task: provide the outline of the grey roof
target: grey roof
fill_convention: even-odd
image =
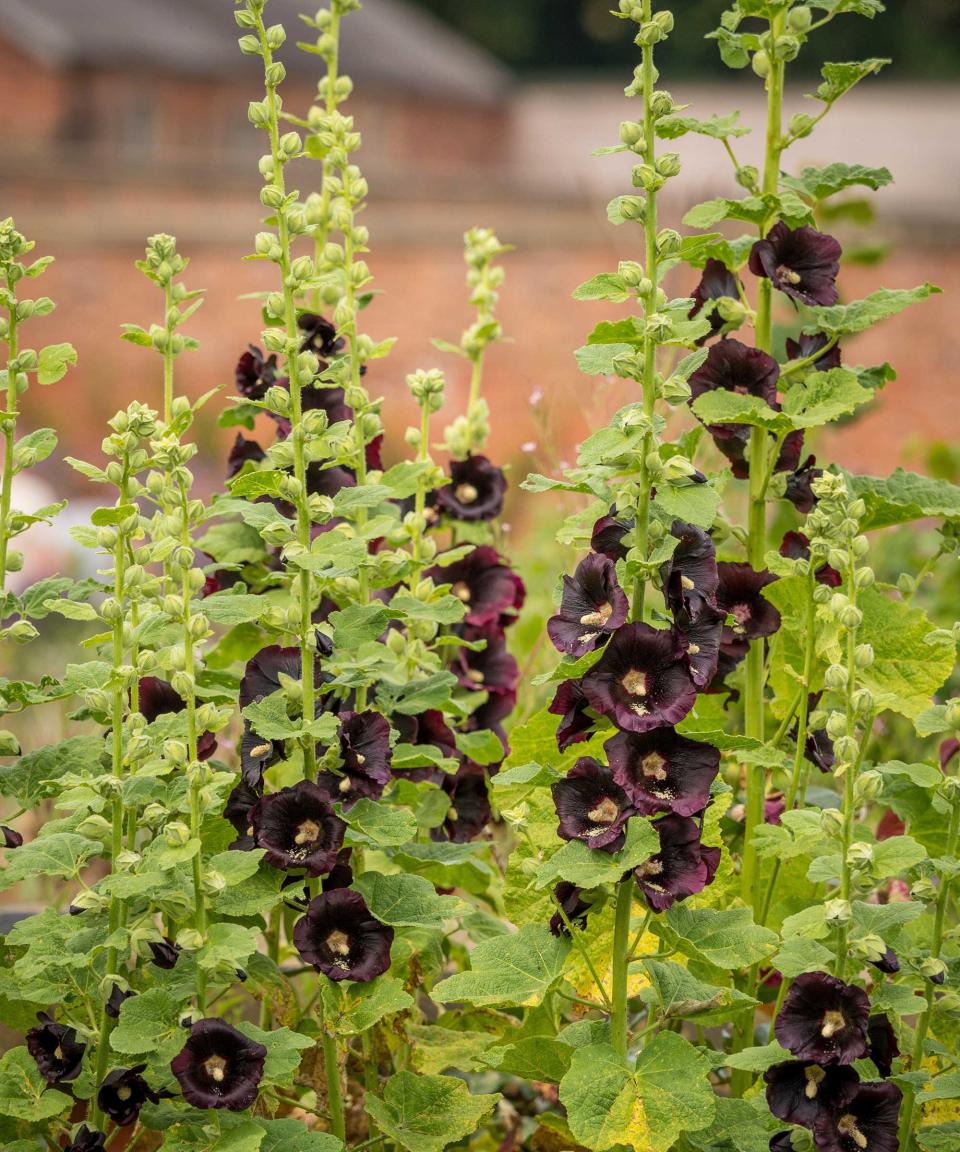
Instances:
[[[143,67],[215,78],[236,77],[257,60],[239,54],[232,0],[4,0],[0,34],[34,59],[55,66],[111,67],[129,71]],[[364,0],[363,9],[343,19],[343,68],[363,87],[386,88],[485,104],[499,102],[512,79],[508,69],[479,47],[406,0]],[[289,37],[279,55],[291,76],[316,76],[322,66],[318,58],[296,50],[296,41],[312,39],[312,31],[299,20],[299,12],[315,12],[317,0],[270,0],[265,14],[270,23],[284,23]]]

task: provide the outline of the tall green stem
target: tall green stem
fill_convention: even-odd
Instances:
[[[14,452],[17,411],[16,371],[11,368],[18,355],[18,342],[16,302],[13,298],[13,282],[7,277],[7,289],[11,296],[11,303],[8,311],[6,408],[3,414],[4,459],[0,497],[0,592],[5,591],[10,533],[10,517],[14,468]]]
[[[330,1032],[325,1032],[322,1040],[329,1113],[332,1134],[344,1142],[346,1137],[345,1115],[337,1044],[334,1036]]]
[[[613,948],[611,999],[611,1043],[621,1058],[626,1061],[628,1048],[628,998],[627,994],[630,936],[630,925],[633,902],[634,879],[632,875],[620,883],[617,890]]]
[[[849,856],[853,839],[855,812],[855,787],[857,774],[867,740],[865,731],[856,757],[846,764],[843,781],[843,812],[840,899],[849,901],[851,894],[851,871]],[[857,627],[848,628],[846,638],[846,663],[847,679],[845,696],[846,730],[847,736],[854,735],[856,724],[856,709],[854,703],[854,695],[856,684],[856,663]],[[840,926],[837,954],[837,975],[841,980],[845,977],[848,960],[848,922],[844,921]],[[856,606],[856,560],[852,548],[848,553],[847,575],[848,594],[851,605]]]

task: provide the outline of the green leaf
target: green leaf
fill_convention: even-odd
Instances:
[[[764,1072],[775,1064],[782,1063],[791,1059],[789,1052],[780,1046],[775,1040],[766,1045],[755,1047],[749,1047],[726,1057],[724,1064],[730,1067],[756,1073]]]
[[[917,1129],[915,1136],[922,1152],[954,1152],[960,1144],[960,1121],[953,1121],[943,1124],[926,1126],[922,1125]]]
[[[786,415],[775,410],[761,398],[717,389],[703,393],[692,404],[693,413],[705,424],[743,424],[766,429],[774,433],[787,434],[794,426],[793,421]]]
[[[476,763],[486,766],[500,763],[504,757],[503,747],[495,732],[485,729],[476,732],[464,733],[458,733],[456,737],[458,750]]]
[[[960,519],[960,487],[943,480],[920,475],[898,468],[887,478],[845,474],[848,485],[855,496],[864,500],[867,510],[861,523],[863,530],[867,531],[927,518]]]
[[[392,1015],[412,1007],[414,1000],[403,988],[402,983],[393,976],[383,975],[367,983],[323,981],[321,988],[321,1002],[324,1027],[340,1035],[357,1035],[365,1032],[385,1016]]]
[[[349,839],[353,842],[372,845],[376,847],[396,847],[407,843],[415,838],[417,830],[416,816],[408,810],[384,803],[380,803],[364,797],[359,800],[348,810],[341,810],[339,814],[350,829]]]
[[[488,1065],[497,1069],[501,1075],[513,1076],[530,1081],[560,1082],[569,1069],[573,1053],[572,1047],[551,1036],[536,1036],[522,1039],[513,1044],[489,1048],[483,1059]]]
[[[26,435],[16,442],[13,454],[13,463],[16,471],[26,468],[30,468],[48,458],[57,447],[58,439],[55,430],[48,428],[40,428]]]
[[[706,528],[712,527],[721,501],[721,494],[712,480],[701,484],[677,485],[663,484],[657,487],[655,507],[659,509],[670,519],[678,519]]]
[[[143,992],[124,1001],[121,1005],[119,1019],[110,1036],[110,1044],[113,1050],[124,1055],[154,1054],[172,1057],[182,1048],[187,1036],[179,1024],[180,1005],[169,992],[161,988],[149,988]]]
[[[622,276],[616,274],[602,273],[580,285],[573,291],[573,298],[580,301],[591,300],[603,300],[618,303],[622,303],[630,299],[632,294]]]
[[[732,137],[740,137],[750,134],[750,129],[740,124],[740,111],[735,111],[725,116],[715,115],[706,120],[700,120],[694,117],[673,115],[659,119],[656,123],[656,135],[664,139],[677,139],[688,133],[693,133],[719,140],[723,140]]]
[[[488,940],[477,945],[470,956],[471,966],[468,971],[455,974],[437,983],[430,995],[439,1003],[462,1001],[476,1005],[531,1006],[539,1004],[550,987],[560,978],[570,947],[569,941],[553,936],[546,924],[531,924],[523,927],[517,933]]]
[[[269,1031],[262,1030],[248,1021],[242,1021],[239,1025],[239,1030],[256,1042],[267,1048],[267,1055],[264,1067],[264,1078],[270,1081],[277,1082],[286,1087],[290,1084],[301,1062],[301,1052],[314,1047],[316,1040],[286,1027],[274,1028]]]
[[[881,289],[862,300],[846,304],[812,307],[807,312],[811,322],[804,327],[804,331],[810,333],[822,332],[829,336],[850,334],[863,332],[883,320],[898,314],[910,306],[941,292],[940,288],[928,283],[916,288],[895,290]]]
[[[370,911],[375,918],[389,925],[417,927],[443,930],[445,921],[459,916],[466,908],[458,897],[438,895],[432,883],[422,877],[403,874],[385,875],[369,870],[356,879],[353,886],[364,896]]]
[[[49,612],[57,614],[74,621],[92,621],[101,619],[95,608],[90,603],[58,598],[53,598],[44,601],[44,608]]]
[[[450,1144],[458,1142],[475,1131],[483,1117],[491,1111],[498,1099],[496,1094],[471,1094],[466,1083],[459,1078],[440,1076],[421,1076],[405,1071],[393,1076],[385,1083],[382,1100],[372,1096],[366,1098],[366,1110],[379,1129],[394,1141],[411,1152],[440,1152]]]
[[[218,922],[208,928],[205,942],[202,947],[196,954],[196,962],[199,968],[212,972],[218,969],[227,969],[232,971],[243,967],[256,949],[257,938],[254,929],[227,922]]]
[[[337,648],[345,652],[350,652],[366,643],[377,639],[388,625],[391,615],[388,609],[378,604],[354,604],[345,609],[332,612],[329,619],[334,629],[334,643]]]
[[[230,628],[248,622],[259,620],[263,615],[265,608],[264,597],[251,594],[238,594],[223,590],[206,597],[197,605],[197,609],[209,618],[213,623]]]
[[[828,104],[833,104],[863,79],[880,71],[886,64],[890,63],[889,59],[873,58],[862,61],[845,63],[825,63],[822,68],[823,83],[817,89],[816,98]]]
[[[327,1133],[310,1131],[304,1127],[302,1121],[294,1118],[268,1119],[258,1118],[256,1122],[266,1132],[257,1152],[342,1152],[343,1146],[341,1141],[331,1134]]]
[[[782,946],[773,959],[772,964],[784,977],[791,979],[805,972],[818,971],[831,972],[835,963],[834,953],[828,948],[814,940],[793,937],[785,940]]]
[[[102,844],[75,833],[63,832],[52,832],[26,844],[8,855],[8,865],[0,874],[0,890],[5,889],[25,879],[41,876],[51,876],[67,879],[76,879],[89,860],[103,851]]]
[[[784,397],[783,410],[791,419],[795,427],[804,428],[817,427],[850,414],[873,398],[873,393],[861,385],[856,373],[844,368],[835,368],[825,372],[814,372],[792,384]]]
[[[592,889],[604,884],[615,883],[624,875],[660,851],[660,839],[651,822],[643,818],[632,818],[628,823],[624,848],[612,853],[594,849],[579,840],[568,841],[537,869],[537,888],[543,888],[562,880],[571,882],[585,889]]]
[[[100,735],[84,735],[71,738],[60,743],[47,746],[26,754],[15,764],[0,768],[0,794],[15,798],[24,808],[35,808],[40,800],[56,795],[62,778],[67,775],[80,774],[99,775],[104,751],[104,741]]]
[[[625,343],[601,343],[599,344],[589,344],[579,349],[575,353],[578,366],[581,372],[587,375],[618,375],[615,361],[618,356],[633,353],[633,345]]]
[[[892,183],[893,178],[888,168],[872,168],[857,164],[852,165],[838,162],[823,168],[807,167],[803,169],[798,177],[786,177],[782,180],[787,186],[805,194],[817,201],[826,199],[849,187],[863,186],[875,191]]]
[[[59,381],[66,373],[68,366],[77,364],[77,352],[70,343],[58,343],[44,348],[39,352],[37,368],[37,382],[41,385],[48,385]]]
[[[428,600],[422,600],[404,591],[393,596],[390,602],[390,609],[392,614],[410,621],[426,621],[441,626],[453,625],[462,621],[466,612],[466,605],[454,595],[433,593]]]
[[[702,1024],[712,1022],[725,1023],[737,1011],[759,1004],[754,998],[731,987],[724,987],[707,984],[693,976],[687,968],[675,963],[648,960],[643,962],[643,969],[647,972],[658,1001],[663,1019],[692,1019]]]
[[[689,956],[698,958],[717,967],[732,970],[744,968],[768,958],[775,950],[779,941],[776,933],[753,922],[752,912],[749,908],[719,909],[695,909],[678,904],[665,913],[662,919],[653,923],[654,930],[664,927],[679,941],[681,949]]]
[[[0,1060],[0,1115],[32,1123],[36,1123],[61,1114],[74,1103],[71,1098],[58,1090],[49,1087],[38,1070],[36,1063],[25,1047],[17,1047],[5,1052]]]

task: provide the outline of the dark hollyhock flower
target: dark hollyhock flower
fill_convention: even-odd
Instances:
[[[336,327],[322,315],[307,312],[299,314],[297,322],[302,335],[301,351],[313,351],[321,358],[326,360],[343,351],[346,345],[345,339],[338,336]]]
[[[264,860],[273,867],[284,869],[304,868],[310,876],[319,876],[333,869],[342,845],[346,825],[333,812],[327,791],[314,782],[305,780],[260,799],[250,814],[255,846],[266,850]]]
[[[615,851],[624,845],[626,821],[636,812],[626,791],[614,779],[610,768],[589,757],[581,757],[564,778],[555,782],[551,789],[559,821],[558,834],[564,840],[581,840],[591,848]]]
[[[341,776],[331,772],[321,772],[317,778],[317,783],[328,795],[331,801],[341,801],[347,809],[362,797],[378,799],[391,779],[392,750],[390,744],[390,723],[379,713],[371,710],[363,713],[341,712],[339,742],[343,764]]]
[[[573,576],[564,575],[560,611],[549,619],[547,625],[548,634],[555,647],[561,652],[578,657],[598,647],[625,622],[629,613],[629,602],[616,577],[616,565],[609,558],[591,553],[580,561]]]
[[[682,654],[682,648],[675,633],[637,622],[623,625],[611,639],[599,661],[583,676],[582,689],[588,703],[595,711],[608,717],[620,728],[628,731],[643,732],[666,725],[675,725],[690,711],[696,699],[696,689]]]
[[[563,911],[563,916],[559,910],[553,914],[549,922],[549,929],[555,937],[569,936],[568,922],[572,926],[581,928],[585,926],[588,913],[592,907],[591,903],[583,899],[583,890],[572,883],[564,881],[558,884],[553,890],[554,899]]]
[[[797,531],[787,531],[784,536],[779,549],[780,555],[792,559],[802,559],[809,560],[811,556],[808,537],[804,533]],[[842,575],[826,563],[819,566],[814,573],[816,581],[829,587],[839,587],[843,581]]]
[[[884,1013],[876,1013],[869,1017],[867,1028],[868,1054],[882,1076],[886,1078],[891,1075],[893,1062],[901,1054],[895,1032],[888,1016]]]
[[[167,681],[154,677],[144,677],[139,680],[138,689],[138,704],[140,713],[144,716],[148,723],[153,723],[161,714],[175,714],[184,711],[187,707],[186,702]],[[205,732],[198,737],[197,748],[198,760],[208,760],[216,750],[217,742],[213,733]]]
[[[408,745],[434,747],[446,758],[459,758],[455,734],[446,722],[443,713],[437,709],[430,709],[412,716],[397,714],[391,720],[399,735],[400,743]],[[396,775],[403,779],[441,783],[447,774],[433,764],[409,770],[396,771]]]
[[[799,468],[786,478],[785,498],[792,503],[799,512],[805,515],[812,511],[817,502],[817,498],[813,491],[812,483],[823,474],[823,469],[815,467],[817,457],[810,455]]]
[[[571,745],[589,739],[594,730],[596,721],[586,712],[589,706],[583,692],[581,682],[576,680],[567,680],[560,684],[548,709],[548,713],[562,717],[557,730],[557,741],[559,750],[563,751]]]
[[[725,325],[723,317],[719,315],[714,302],[722,298],[729,298],[735,301],[739,300],[739,284],[737,278],[722,261],[710,258],[705,263],[700,281],[691,295],[695,303],[688,314],[691,319],[698,314],[708,305],[713,306],[709,317],[711,326],[710,331],[698,340],[697,344],[702,344],[722,331]]]
[[[106,1145],[106,1135],[83,1124],[72,1139],[70,1144],[65,1148],[63,1152],[104,1152]]]
[[[754,275],[769,279],[776,288],[795,300],[810,305],[834,305],[839,297],[836,284],[842,250],[837,240],[808,226],[791,229],[783,222],[777,222],[765,238],[753,245],[749,260],[749,268]]]
[[[504,472],[483,455],[474,455],[451,463],[449,483],[436,491],[437,506],[448,515],[455,519],[467,521],[484,521],[493,519],[500,514],[507,486]]]
[[[241,1111],[251,1106],[256,1099],[267,1053],[266,1047],[252,1040],[223,1020],[208,1018],[193,1022],[185,1048],[171,1061],[171,1070],[179,1083],[185,1100],[199,1109],[225,1108],[231,1111]]]
[[[470,842],[481,833],[490,821],[492,815],[486,776],[482,767],[467,759],[453,775],[445,774],[440,785],[450,798],[450,806],[441,826],[432,830],[432,838],[438,840],[446,839],[458,843]]]
[[[510,747],[504,726],[504,722],[515,709],[518,691],[514,688],[504,692],[490,692],[486,700],[472,712],[466,722],[466,730],[471,732],[488,730],[495,734],[503,747],[504,756],[509,755]],[[488,767],[492,774],[496,769],[492,765]]]
[[[773,470],[778,473],[794,473],[799,466],[804,446],[804,434],[802,430],[795,430],[788,433],[783,441]]]
[[[830,337],[823,333],[806,334],[802,333],[797,340],[786,338],[786,352],[789,360],[808,359],[824,349],[830,341]],[[836,343],[820,356],[812,362],[812,367],[817,371],[828,371],[841,366],[842,362],[840,345]]]
[[[525,594],[524,582],[501,558],[493,547],[482,545],[474,549],[463,558],[445,567],[438,564],[423,573],[438,585],[450,583],[452,593],[463,602],[466,610],[465,623],[472,626],[481,627],[500,622],[505,623],[504,616],[512,620],[524,602]]]
[[[73,1081],[80,1075],[86,1045],[78,1041],[75,1029],[55,1022],[43,1011],[37,1014],[40,1025],[29,1030],[26,1034],[26,1046],[37,1065],[39,1072],[49,1084]]]
[[[141,1108],[148,1100],[155,1105],[159,1102],[160,1096],[151,1089],[141,1074],[147,1068],[145,1063],[129,1069],[116,1069],[107,1074],[100,1086],[97,1098],[98,1107],[120,1127],[131,1125],[138,1119]]]
[[[349,889],[338,889],[320,894],[311,901],[306,913],[294,926],[294,943],[303,960],[331,979],[337,981],[347,980],[369,982],[390,968],[390,952],[394,934],[393,928],[378,921],[371,915],[362,894]]]
[[[941,770],[946,772],[949,764],[960,752],[960,741],[956,738],[952,737],[943,741],[939,747],[939,759]]]
[[[678,622],[696,620],[705,607],[714,600],[719,581],[715,546],[709,534],[698,526],[675,520],[670,533],[679,541],[677,547],[661,572],[664,594],[671,611]]]
[[[657,821],[654,826],[660,838],[660,851],[634,870],[636,881],[650,908],[655,911],[663,911],[672,907],[675,902],[700,892],[713,881],[720,859],[720,848],[703,846],[698,821],[671,813]]]
[[[339,853],[334,867],[321,881],[321,889],[325,892],[341,888],[349,888],[353,882],[353,870],[351,864],[351,848],[346,848]],[[304,889],[308,893],[310,889]]]
[[[869,961],[877,970],[885,974],[895,974],[900,971],[900,963],[897,954],[892,948],[888,946],[882,956],[876,960]]]
[[[235,374],[236,390],[243,397],[250,400],[262,400],[269,388],[277,382],[276,370],[277,366],[277,357],[273,354],[265,359],[261,349],[251,344],[247,351],[242,354],[236,366]]]
[[[626,558],[629,550],[624,543],[624,537],[634,528],[634,520],[618,517],[611,510],[611,514],[599,518],[594,525],[591,537],[591,547],[593,551],[614,561]]]
[[[224,817],[230,822],[238,834],[237,838],[229,847],[233,850],[247,851],[255,848],[250,813],[261,797],[260,791],[241,779],[228,796],[223,812]]]
[[[734,624],[727,629],[734,639],[755,640],[772,635],[779,629],[781,622],[780,612],[762,594],[762,590],[778,578],[767,570],[756,571],[747,563],[720,562],[718,566],[719,582],[716,599],[718,607],[734,618]]]
[[[778,826],[781,822],[781,818],[785,810],[785,798],[782,791],[773,791],[765,795],[764,800],[764,822]]]
[[[104,1010],[107,1016],[113,1019],[118,1019],[120,1014],[120,1009],[124,1001],[133,997],[137,994],[131,990],[125,991],[117,984],[113,982],[110,994],[106,1003]]]
[[[859,1077],[853,1068],[846,1066],[823,1067],[808,1061],[790,1061],[770,1067],[764,1074],[767,1104],[772,1114],[780,1120],[810,1128],[819,1116],[844,1100],[859,1085]]]
[[[340,465],[325,466],[322,462],[316,461],[308,465],[306,475],[306,486],[309,495],[316,495],[334,498],[342,490],[356,486],[356,477],[353,471]]]
[[[720,752],[711,745],[686,738],[671,728],[664,727],[642,734],[620,732],[605,742],[604,747],[614,781],[623,788],[637,813],[647,816],[670,812],[683,816],[691,816],[704,810],[709,800],[711,784],[719,772]]]
[[[813,1126],[814,1143],[819,1152],[899,1152],[898,1128],[902,1094],[899,1087],[888,1081],[876,1083],[863,1084],[840,1105],[830,1112],[819,1116]]]
[[[23,843],[23,838],[22,834],[15,830],[4,825],[0,825],[0,833],[3,839],[3,846],[8,849],[15,849],[21,847]]]
[[[504,633],[497,625],[492,625],[482,628],[466,628],[463,639],[473,642],[482,640],[486,641],[485,647],[476,651],[465,648],[460,649],[453,668],[461,685],[468,689],[493,693],[513,693],[517,686],[519,670],[516,660],[508,650]]]
[[[266,453],[258,442],[252,439],[244,437],[242,433],[238,433],[228,457],[227,464],[227,480],[239,474],[245,464],[249,461],[256,463],[263,461],[266,457]]]
[[[867,1054],[867,1026],[870,1014],[869,999],[863,990],[822,972],[799,974],[788,992],[775,1023],[775,1035],[780,1044],[800,1059],[811,1060],[820,1064],[849,1064]]]
[[[279,760],[283,751],[283,742],[264,739],[257,734],[248,720],[244,720],[240,749],[241,769],[241,777],[243,782],[259,794],[262,790],[264,771]]]
[[[176,965],[182,948],[165,936],[161,942],[147,941],[152,957],[152,963],[163,970],[172,970]]]
[[[247,661],[240,685],[239,702],[241,709],[274,693],[282,687],[282,676],[294,681],[300,681],[302,673],[302,656],[299,648],[270,645],[261,649]],[[319,668],[320,660],[315,660],[315,683],[318,688],[329,679]],[[329,654],[329,650],[318,652],[321,656]],[[318,632],[318,639],[322,634]]]
[[[728,685],[727,680],[746,657],[749,647],[749,641],[733,636],[732,629],[724,628],[719,648],[716,673],[710,683],[704,690],[706,694],[729,693],[729,702],[736,702],[740,694],[738,690],[733,689]]]
[[[679,646],[687,665],[693,683],[700,689],[706,689],[716,677],[725,631],[725,612],[708,603],[701,609],[696,618],[679,624],[676,629]]]
[[[832,771],[836,762],[834,751],[833,741],[825,730],[809,730],[805,743],[805,756],[822,772],[827,773]]]
[[[770,1139],[769,1144],[769,1152],[794,1152],[790,1130],[773,1135]]]

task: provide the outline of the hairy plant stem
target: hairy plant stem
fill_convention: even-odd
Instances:
[[[322,1039],[325,1073],[331,1129],[333,1134],[344,1143],[346,1137],[345,1116],[337,1042],[333,1034],[325,1031]]]
[[[628,1045],[628,972],[631,916],[632,912],[634,881],[632,875],[618,885],[614,930],[611,992],[611,1043],[622,1060],[627,1061]]]
[[[857,774],[867,742],[868,731],[864,731],[857,754],[852,761],[846,764],[843,779],[843,813],[841,863],[840,898],[849,902],[851,893],[851,871],[849,855],[853,839],[855,812],[855,787]],[[846,638],[846,666],[847,678],[845,694],[846,734],[852,737],[856,726],[856,709],[854,703],[854,694],[856,687],[856,667],[855,656],[857,640],[857,627],[848,628]],[[848,960],[849,921],[845,920],[839,927],[836,974],[839,979],[845,979]],[[847,574],[848,594],[851,605],[856,606],[857,585],[856,580],[856,559],[851,547],[848,551]]]
[[[334,2],[330,9],[331,22],[327,32],[331,45],[329,54],[326,59],[327,65],[327,75],[324,80],[324,108],[329,119],[337,110],[336,87],[339,65],[340,31],[341,15],[338,7]],[[320,214],[321,220],[314,232],[315,265],[318,270],[323,266],[326,245],[330,235],[330,197],[329,176],[326,157],[321,158],[320,195],[321,199]],[[313,307],[319,313],[321,306],[320,291],[319,286],[314,292]]]
[[[14,283],[8,274],[7,289],[12,301],[8,310],[6,406],[3,415],[4,456],[2,479],[2,489],[0,493],[0,592],[5,591],[10,533],[10,518],[14,469],[14,451],[18,402],[16,384],[17,372],[10,367],[18,357],[17,307],[13,294]]]

